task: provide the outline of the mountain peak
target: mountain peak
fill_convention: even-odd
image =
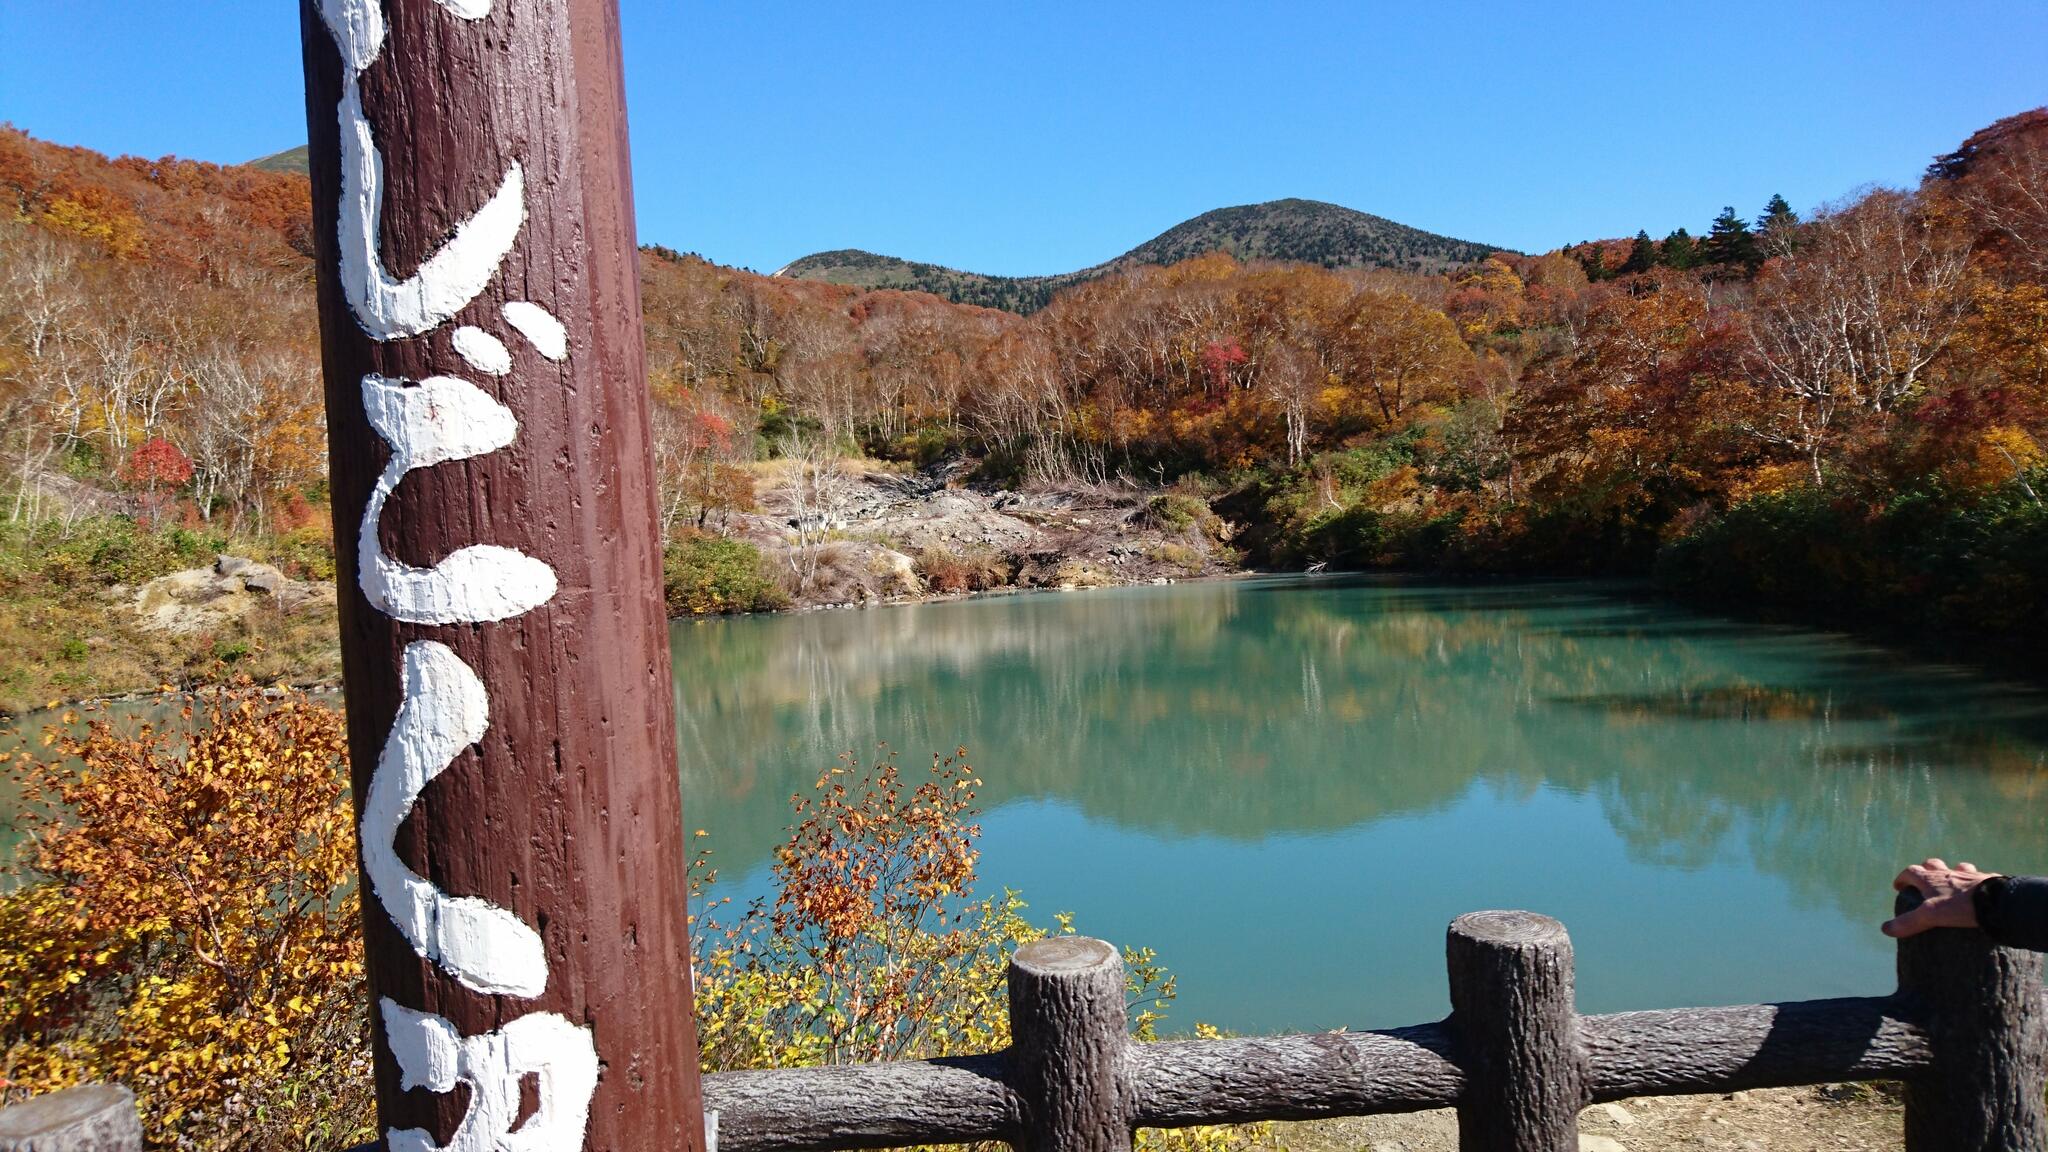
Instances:
[[[1322,201],[1290,198],[1215,209],[1183,222],[1118,257],[1079,271],[1048,276],[1008,277],[986,275],[852,249],[815,253],[787,265],[775,274],[867,288],[893,288],[929,292],[962,303],[1028,313],[1044,306],[1058,290],[1135,265],[1166,265],[1220,250],[1242,261],[1267,260],[1315,264],[1330,268],[1376,267],[1435,273],[1480,260],[1497,249],[1416,229],[1385,218]]]

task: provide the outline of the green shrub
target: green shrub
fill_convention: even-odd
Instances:
[[[1146,518],[1163,532],[1181,533],[1198,526],[1206,526],[1214,517],[1207,503],[1197,497],[1179,492],[1166,492],[1153,497],[1146,506]]]
[[[963,436],[958,428],[945,425],[925,425],[890,440],[864,436],[861,445],[867,454],[878,459],[908,463],[918,468],[928,467],[963,450]]]
[[[8,586],[40,586],[51,591],[89,590],[120,584],[139,584],[166,573],[207,563],[229,544],[225,534],[174,527],[151,530],[124,516],[91,517],[67,526],[53,520],[15,528],[6,534],[4,560],[0,560],[0,582]]]
[[[1869,552],[1876,534],[1869,512],[1859,501],[1835,498],[1824,491],[1802,487],[1752,497],[1691,527],[1660,550],[1655,574],[1665,585],[1714,600],[1763,602],[1829,617],[1879,580],[1878,559]]]
[[[663,557],[664,595],[669,612],[674,615],[702,615],[775,610],[788,606],[787,596],[769,573],[759,549],[749,542],[704,535],[692,535],[670,542]]]
[[[1855,495],[1799,488],[1752,497],[1719,514],[1703,517],[1666,544],[1658,556],[1656,576],[1667,588],[1712,601],[1797,612],[1800,616],[1858,626],[1876,624],[1945,643],[1984,642],[2015,653],[2037,648],[2048,636],[2040,606],[2048,601],[2048,511],[2017,480],[1987,493],[1961,492],[1930,485],[1875,504]],[[2038,493],[2048,476],[2027,477]]]
[[[1323,453],[1314,458],[1308,470],[1310,474],[1328,475],[1340,487],[1348,489],[1361,488],[1385,478],[1401,468],[1415,463],[1418,429],[1412,429],[1395,438],[1334,452]]]
[[[269,551],[268,560],[288,575],[298,579],[331,581],[336,578],[336,564],[331,533],[325,523],[300,527],[278,537]]]
[[[1372,566],[1381,562],[1387,541],[1386,515],[1361,503],[1312,519],[1300,534],[1298,549],[1304,554],[1343,568]]]

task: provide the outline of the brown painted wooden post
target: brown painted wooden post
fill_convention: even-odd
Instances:
[[[686,883],[639,313],[638,277],[615,0],[301,0],[310,156],[349,728],[364,871],[363,903],[381,1130],[392,1152],[702,1151],[704,1144],[685,914]]]
[[[1016,1143],[1021,1152],[1129,1152],[1133,1144],[1135,1101],[1125,1001],[1125,968],[1116,948],[1100,940],[1061,935],[1033,942],[1019,949],[1009,969],[1012,1044],[1008,1054],[1011,1081],[1024,1102],[1024,1129]]]
[[[1577,1115],[1591,1101],[1577,1039],[1572,948],[1564,926],[1552,918],[1521,911],[1484,911],[1459,916],[1447,930],[1447,950],[1453,1030],[1460,1064],[1468,1082],[1457,1109],[1461,1152],[1577,1152]]]
[[[2048,1109],[2044,1109],[2044,1090],[2048,1090],[2048,1011],[2044,1011],[2041,955],[1998,946],[1977,930],[1936,929],[1900,942],[1898,952],[1900,995],[1912,1005],[1927,1031],[1932,1060],[1929,1069],[1906,1084],[1905,1145],[1908,1152],[2035,1152],[2048,1147]],[[1896,903],[1900,913],[1919,903],[1918,893],[1908,891]]]

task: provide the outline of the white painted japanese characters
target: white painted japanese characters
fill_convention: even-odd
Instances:
[[[546,988],[547,966],[540,936],[509,912],[480,899],[450,896],[404,866],[391,842],[425,786],[469,746],[482,739],[488,723],[488,702],[483,684],[449,647],[429,640],[408,644],[403,656],[401,706],[368,790],[361,823],[364,869],[381,903],[413,947],[474,991],[534,997]]]
[[[555,1013],[535,1013],[516,1019],[499,1030],[479,1036],[463,1037],[441,1016],[413,1011],[386,997],[380,1004],[384,1027],[405,1088],[447,1093],[464,1084],[471,1094],[468,1111],[446,1145],[436,1144],[429,1133],[414,1128],[386,1132],[388,1152],[455,1152],[460,1149],[498,1148],[510,1152],[537,1152],[580,1147],[588,1124],[588,1106],[598,1080],[599,1064],[589,1029],[574,1026]],[[538,1080],[538,1110],[514,1131],[520,1108],[520,1081],[531,1072]]]
[[[566,333],[560,322],[542,307],[525,301],[511,301],[503,306],[502,312],[506,321],[528,339],[543,356],[550,360],[559,362],[566,359],[568,353]]]
[[[488,686],[448,645],[421,639],[403,649],[400,706],[370,778],[360,824],[365,878],[377,902],[416,952],[473,992],[531,999],[546,992],[550,974],[542,937],[513,912],[481,898],[445,892],[400,860],[394,839],[428,784],[489,732]],[[369,374],[360,383],[367,421],[390,448],[389,461],[374,483],[359,530],[357,583],[370,606],[398,621],[424,625],[465,625],[512,619],[551,601],[558,588],[551,566],[514,549],[482,542],[459,548],[430,567],[415,567],[386,554],[379,540],[382,517],[406,473],[492,454],[515,444],[520,431],[516,413],[472,382],[455,375],[432,375],[416,381]],[[390,275],[378,246],[385,188],[383,156],[361,101],[360,77],[379,59],[389,31],[378,0],[317,0],[318,10],[345,63],[339,115],[341,174],[338,234],[342,294],[359,328],[378,343],[421,337],[437,331],[481,296],[513,250],[526,220],[524,170],[511,162],[476,210],[406,279]],[[484,1035],[464,1036],[449,1019],[386,999],[381,1000],[382,1030],[406,1089],[468,1093],[464,1117],[445,1146],[417,1128],[386,1131],[390,1152],[574,1152],[582,1146],[600,1070],[591,1030],[553,1012],[530,1012]],[[504,304],[499,315],[546,360],[562,362],[569,354],[566,330],[546,309],[524,300]],[[468,368],[494,378],[514,372],[514,357],[499,336],[466,324],[452,332],[450,345]],[[493,0],[434,0],[454,18],[474,23],[490,14]],[[520,1084],[530,1074],[538,1080],[539,1109],[519,1124]]]
[[[445,322],[481,293],[515,243],[525,216],[523,170],[513,163],[483,206],[457,227],[452,237],[403,281],[387,272],[378,249],[383,195],[383,159],[360,99],[360,76],[379,56],[387,33],[378,0],[321,0],[320,11],[346,62],[340,106],[341,178],[339,245],[342,287],[353,313],[365,331],[379,341],[422,335]],[[469,21],[489,12],[489,0],[436,0]]]
[[[550,600],[558,587],[553,570],[541,561],[512,549],[486,544],[463,546],[429,569],[412,567],[385,554],[378,527],[387,501],[407,471],[487,454],[513,444],[519,427],[511,411],[470,382],[451,376],[433,376],[415,383],[370,374],[362,379],[364,408],[372,426],[391,448],[390,459],[372,490],[358,538],[358,582],[373,607],[409,623],[446,624],[497,621],[520,615]]]

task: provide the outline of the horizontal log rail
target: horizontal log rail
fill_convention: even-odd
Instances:
[[[1637,1012],[1579,1018],[1591,1103],[1645,1096],[1724,1092],[1825,1083],[1910,1079],[1931,1063],[1927,1036],[1890,997]],[[1135,1044],[1130,1053],[1136,1126],[1165,1128],[1398,1113],[1457,1106],[1466,1087],[1447,1024],[1435,1023],[1390,1030]],[[1009,1139],[1022,1128],[1026,1111],[1021,1094],[1008,1083],[1002,1055],[928,1061],[714,1073],[705,1080],[707,1107],[719,1111],[719,1152],[802,1152]]]
[[[2048,1147],[2043,1078],[2048,1078],[2048,1018],[2037,955],[1995,946],[1976,931],[1943,930],[1900,943],[1900,989],[1890,996],[1578,1016],[1572,1009],[1572,953],[1558,922],[1521,912],[1481,912],[1458,918],[1447,933],[1454,1013],[1442,1022],[1378,1031],[1136,1043],[1125,1032],[1123,964],[1112,946],[1087,938],[1061,937],[1024,946],[1011,967],[1012,1048],[1002,1053],[951,1059],[711,1074],[704,1081],[706,1108],[716,1112],[717,1152],[804,1152],[1002,1140],[1026,1152],[1124,1152],[1136,1128],[1320,1119],[1456,1107],[1463,1149],[1562,1152],[1577,1149],[1577,1112],[1589,1104],[1628,1098],[1873,1080],[1905,1081],[1908,1152],[2017,1152]]]
[[[702,1083],[715,1152],[802,1152],[1004,1140],[1022,1152],[1129,1152],[1136,1129],[1342,1117],[1456,1107],[1463,1152],[1577,1152],[1577,1113],[1589,1104],[1626,1098],[1891,1079],[1906,1083],[1904,1145],[1908,1152],[2034,1152],[2048,1146],[2048,1010],[2040,956],[1996,946],[1975,930],[1938,930],[1899,944],[1899,990],[1888,996],[1580,1016],[1574,1011],[1572,950],[1562,924],[1525,912],[1480,912],[1454,920],[1446,937],[1453,1014],[1439,1022],[1389,1030],[1137,1043],[1127,1035],[1124,966],[1113,946],[1084,937],[1054,937],[1020,948],[1009,969],[1012,1047],[1000,1053],[934,1060],[711,1074]],[[0,1152],[139,1152],[133,1100],[124,1090],[78,1088],[0,1111]]]

